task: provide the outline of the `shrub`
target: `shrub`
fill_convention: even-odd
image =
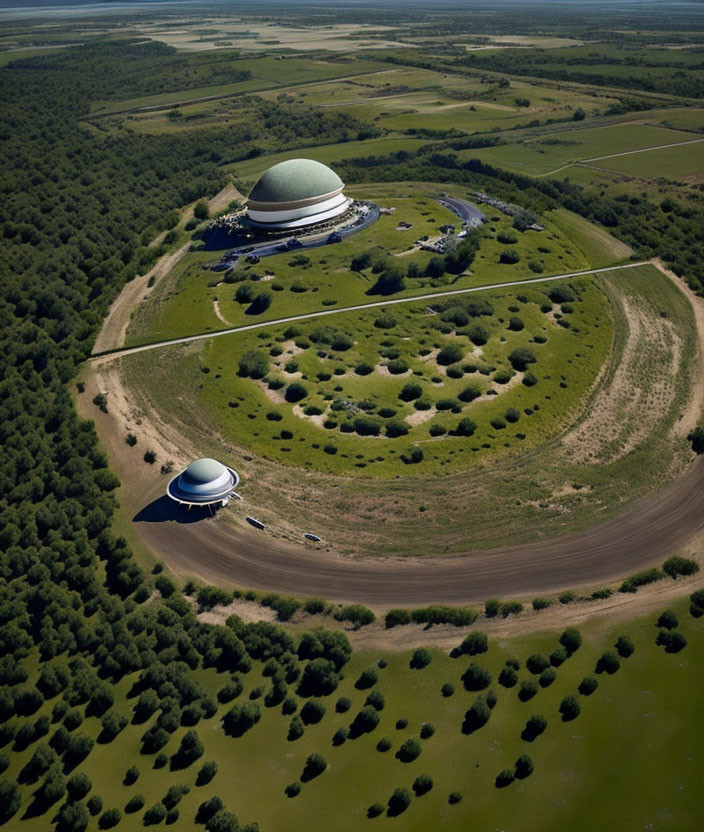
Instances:
[[[462,390],[458,395],[458,399],[463,402],[470,402],[474,400],[480,396],[481,392],[479,388],[475,385],[469,385]]]
[[[376,669],[372,667],[363,670],[355,684],[355,688],[362,690],[373,687],[378,682],[378,674]]]
[[[551,653],[549,658],[550,664],[554,667],[558,667],[562,665],[567,659],[568,655],[567,651],[563,648],[558,648]]]
[[[442,398],[436,402],[436,409],[439,411],[450,411],[454,413],[458,413],[461,412],[461,407],[456,399],[450,398]]]
[[[699,567],[698,563],[692,560],[678,556],[671,556],[662,566],[663,571],[672,578],[675,579],[680,576],[686,576],[694,574],[699,571]]]
[[[626,593],[635,593],[640,586],[644,586],[662,579],[665,577],[665,573],[655,567],[635,574],[626,579],[619,588],[619,592]]]
[[[476,324],[470,328],[467,334],[471,342],[477,346],[482,346],[486,344],[490,337],[490,331],[485,327],[479,324]]]
[[[431,655],[427,649],[423,648],[417,648],[412,655],[409,665],[412,669],[422,669],[428,666],[431,661]]]
[[[397,626],[410,624],[412,620],[410,611],[405,609],[391,609],[386,613],[385,620],[385,628],[391,628]]]
[[[384,809],[383,805],[377,803],[373,803],[367,810],[367,818],[374,818],[379,816],[383,813]]]
[[[423,461],[424,457],[424,453],[422,449],[418,447],[413,447],[410,451],[410,453],[402,454],[401,459],[405,464],[417,464]]]
[[[531,371],[526,371],[522,380],[522,384],[527,387],[531,387],[536,385],[538,382],[537,378]]]
[[[529,365],[535,363],[537,359],[531,350],[526,347],[520,347],[513,350],[508,356],[508,360],[515,371],[525,371]]]
[[[387,369],[390,374],[394,375],[398,375],[406,373],[409,369],[407,363],[402,359],[392,359],[387,364]]]
[[[397,421],[389,421],[385,428],[385,434],[390,438],[396,438],[408,434],[410,428],[405,422]]]
[[[448,797],[448,802],[450,805],[454,805],[462,801],[462,794],[454,790]]]
[[[261,314],[269,308],[272,302],[273,297],[270,291],[263,291],[256,295],[245,311],[245,315],[256,315]]]
[[[298,781],[288,785],[285,790],[286,797],[292,798],[296,796],[300,793],[301,789],[301,785]]]
[[[347,739],[349,734],[348,729],[344,727],[340,727],[333,736],[332,741],[333,746],[339,746],[343,744]]]
[[[562,721],[570,721],[578,717],[581,711],[581,708],[578,699],[572,695],[567,695],[562,701],[559,707],[559,711],[562,716]]]
[[[305,730],[302,720],[298,716],[294,716],[290,722],[287,737],[288,741],[294,741],[302,736]]]
[[[365,416],[359,416],[354,419],[352,424],[355,432],[361,436],[378,436],[381,429],[381,424],[375,419]]]
[[[392,745],[391,741],[387,738],[383,738],[378,741],[376,748],[379,752],[384,753],[391,749]]]
[[[138,779],[140,775],[140,770],[135,766],[131,766],[126,772],[123,781],[124,785],[128,786],[134,784]]]
[[[517,236],[510,232],[502,231],[498,233],[496,238],[498,242],[505,244],[514,244],[518,242]]]
[[[584,677],[579,685],[578,692],[582,695],[588,696],[595,692],[598,687],[598,681],[593,677]]]
[[[421,727],[420,734],[421,739],[426,740],[433,736],[435,732],[435,726],[431,723],[423,723]]]
[[[86,806],[90,814],[94,817],[102,811],[103,805],[102,798],[97,795],[93,795],[87,802]],[[138,809],[143,808],[144,802],[142,798],[142,802]]]
[[[98,825],[100,829],[111,829],[118,825],[122,816],[121,812],[116,807],[105,811],[99,819]],[[75,829],[86,828],[79,826],[72,826],[70,828]]]
[[[269,360],[265,353],[255,350],[244,353],[240,358],[238,365],[238,375],[244,378],[261,379],[266,375],[269,369]]]
[[[365,706],[369,706],[373,708],[378,711],[382,711],[385,705],[385,699],[383,695],[380,691],[374,690],[367,697],[365,701]]]
[[[235,737],[240,737],[254,726],[259,720],[261,716],[261,710],[258,704],[251,702],[247,702],[240,705],[234,705],[223,717],[223,726],[226,734]]]
[[[595,671],[598,674],[606,672],[611,675],[617,672],[620,667],[620,663],[616,655],[610,651],[606,651],[597,661]]]
[[[518,252],[514,250],[506,250],[502,251],[499,257],[499,263],[504,264],[517,264],[520,260],[520,256]]]
[[[454,431],[455,435],[460,436],[472,436],[475,432],[477,428],[476,423],[471,419],[467,417],[460,419]]]
[[[361,710],[355,717],[350,727],[350,735],[353,739],[365,733],[369,733],[376,728],[380,720],[379,714],[373,707],[365,706]]]
[[[70,799],[76,801],[81,800],[90,792],[92,785],[90,778],[84,773],[77,773],[70,778],[67,783],[67,791]]]
[[[523,320],[517,316],[513,316],[509,318],[508,329],[512,331],[522,331],[525,327]]]
[[[155,804],[146,811],[144,817],[144,825],[156,825],[165,819],[166,815],[166,809],[163,804],[160,802]]]
[[[196,780],[196,785],[201,786],[211,782],[217,773],[218,769],[218,765],[216,761],[207,761],[202,767],[198,773]]]
[[[298,382],[292,382],[285,391],[285,400],[290,403],[296,403],[305,398],[308,394],[308,392],[304,385]]]
[[[336,703],[335,709],[337,713],[346,713],[350,709],[352,704],[350,699],[346,697],[340,697]]]
[[[454,686],[450,683],[444,683],[441,689],[441,693],[444,698],[449,698],[454,694],[455,690]]]
[[[371,374],[375,368],[370,364],[363,362],[361,362],[355,366],[355,372],[357,375],[364,376]]]
[[[553,288],[548,292],[548,296],[552,302],[558,304],[575,302],[578,299],[572,289],[567,286],[559,286]]]
[[[417,382],[409,382],[402,388],[399,394],[399,398],[403,401],[411,401],[420,398],[422,394],[422,387]]]
[[[461,360],[463,356],[463,350],[459,345],[451,344],[443,347],[439,352],[436,359],[437,363],[442,366],[448,366]]]

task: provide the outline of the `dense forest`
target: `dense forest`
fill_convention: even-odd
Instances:
[[[98,446],[93,424],[79,420],[66,387],[89,352],[102,319],[123,283],[144,270],[164,251],[146,244],[161,229],[178,221],[177,209],[201,196],[214,194],[224,183],[218,161],[256,154],[256,139],[272,133],[287,148],[326,136],[328,141],[341,141],[360,124],[344,116],[252,107],[249,124],[180,138],[142,136],[123,132],[99,134],[78,124],[89,110],[90,97],[143,93],[145,76],[158,77],[163,68],[163,49],[125,43],[113,52],[100,50],[101,73],[92,71],[96,47],[78,48],[64,56],[13,64],[0,71],[3,118],[1,159],[0,324],[0,434],[4,450],[0,471],[0,624],[0,747],[25,748],[35,744],[36,767],[25,776],[40,787],[29,814],[41,814],[66,795],[66,773],[90,753],[93,741],[84,734],[50,726],[46,717],[32,718],[44,700],[60,694],[70,705],[85,704],[104,720],[104,731],[119,731],[126,717],[112,710],[111,682],[138,671],[137,692],[158,698],[161,724],[144,740],[151,752],[166,743],[184,708],[198,706],[205,714],[213,708],[189,674],[193,667],[245,668],[249,657],[287,656],[294,670],[299,658],[327,657],[341,665],[349,650],[343,635],[297,643],[273,625],[205,626],[166,577],[146,575],[135,563],[125,541],[110,533],[117,481]],[[88,809],[80,800],[69,799],[58,812],[57,829],[82,830],[87,825]],[[21,811],[17,783],[0,779],[0,823]],[[42,661],[39,686],[27,687],[26,659]],[[139,71],[118,70],[131,55]],[[156,580],[162,599],[142,606],[152,595]],[[220,829],[235,830],[241,827],[226,817]],[[0,772],[7,767],[7,756],[0,751]]]

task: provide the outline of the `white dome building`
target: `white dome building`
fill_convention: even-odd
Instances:
[[[337,218],[347,211],[353,201],[342,193],[345,184],[332,170],[322,163],[307,159],[292,159],[274,165],[262,175],[250,193],[247,203],[247,213],[250,224],[258,229],[275,231],[296,230]]]
[[[238,484],[240,479],[236,471],[211,458],[203,458],[194,461],[188,467],[169,482],[166,491],[167,496],[180,504],[201,506],[217,504],[226,505]]]

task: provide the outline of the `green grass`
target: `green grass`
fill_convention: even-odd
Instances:
[[[641,125],[623,124],[600,128],[574,129],[552,134],[548,137],[490,148],[461,151],[458,155],[463,158],[478,158],[490,164],[530,175],[546,175],[578,161],[586,160],[614,153],[688,141],[693,138],[691,133]],[[604,160],[604,165],[610,168],[612,160]],[[562,177],[571,175],[570,170],[562,172]]]
[[[602,169],[645,179],[681,179],[693,177],[700,179],[704,176],[704,139],[701,143],[671,148],[666,148],[635,153],[624,156],[605,159],[590,163]]]
[[[439,237],[439,227],[445,223],[458,224],[455,215],[437,203],[436,198],[442,190],[472,199],[471,194],[448,186],[398,184],[363,186],[346,189],[350,195],[374,200],[383,207],[396,207],[395,213],[381,217],[374,225],[338,244],[323,247],[305,252],[310,261],[309,267],[292,266],[293,255],[289,253],[268,257],[255,266],[239,266],[233,275],[237,279],[268,278],[254,288],[274,289],[271,307],[255,319],[245,314],[246,307],[233,301],[236,286],[217,282],[222,278],[216,273],[202,271],[202,266],[217,259],[217,254],[194,253],[187,255],[134,313],[127,340],[130,345],[226,328],[214,311],[213,301],[217,298],[222,315],[233,326],[323,309],[331,305],[342,307],[380,300],[379,296],[366,294],[375,281],[374,275],[353,273],[348,266],[357,253],[379,247],[391,254],[403,254],[422,236]],[[548,215],[544,216],[545,231],[512,232],[512,218],[492,209],[487,211],[488,222],[482,227],[485,234],[470,273],[457,278],[447,275],[441,279],[415,278],[406,280],[406,289],[393,297],[420,295],[436,290],[474,286],[537,276],[528,266],[529,262],[539,263],[544,275],[564,273],[622,260],[623,255],[613,256],[613,239],[584,222],[565,224],[559,211],[555,215],[565,227],[565,231]],[[423,270],[432,254],[419,251],[401,256],[404,267],[414,261]],[[508,247],[517,249],[521,258],[516,265],[499,264],[500,253]],[[511,246],[500,243],[496,237],[502,233],[516,233],[519,242]],[[301,293],[292,292],[290,287],[302,282],[309,290]],[[400,220],[412,224],[409,230],[396,230]],[[583,241],[604,236],[605,244]]]
[[[557,670],[557,680],[526,703],[519,702],[516,689],[503,689],[495,680],[507,658],[525,659],[536,650],[547,655],[557,647],[558,632],[490,640],[489,652],[473,660],[490,670],[498,700],[488,724],[467,737],[460,730],[465,712],[479,694],[464,691],[460,677],[472,659],[450,659],[445,651],[431,650],[432,663],[422,671],[409,669],[410,652],[355,651],[337,691],[323,699],[327,712],[319,724],[307,727],[302,738],[289,743],[286,738],[290,718],[262,704],[262,720],[240,739],[226,737],[218,723],[227,706],[195,728],[206,749],[202,759],[180,772],[152,768],[153,755],[141,755],[139,737],[150,724],[128,726],[112,743],[97,746],[78,770],[87,772],[105,807],[122,808],[135,793],[145,796],[145,809],[162,798],[172,783],[191,787],[179,805],[180,816],[173,830],[193,830],[197,805],[217,794],[243,823],[257,821],[262,828],[285,832],[316,828],[348,832],[369,828],[416,830],[504,829],[508,832],[549,832],[655,828],[665,832],[696,828],[699,814],[702,714],[697,694],[704,681],[704,619],[692,620],[684,603],[674,605],[689,645],[679,654],[669,655],[654,644],[656,615],[620,624],[590,623],[582,626],[583,646]],[[337,728],[349,725],[369,693],[353,687],[362,669],[374,665],[383,654],[388,661],[375,686],[387,700],[377,729],[334,748],[330,741]],[[574,694],[583,676],[593,675],[596,659],[624,633],[632,637],[636,650],[613,676],[598,675],[599,687],[590,697],[581,697],[581,714],[574,722],[562,723],[557,709],[564,695]],[[368,805],[385,802],[396,787],[408,788],[420,772],[433,777],[433,790],[414,800],[401,818],[366,819]],[[323,754],[329,768],[291,800],[284,795],[285,786],[299,779],[308,754]],[[531,777],[498,790],[493,783],[499,771],[511,767],[520,754],[529,754],[536,767]],[[403,740],[417,735],[425,721],[435,725],[435,734],[422,742],[422,754],[408,765],[394,758]],[[546,733],[529,743],[519,737],[526,721],[533,714],[543,714],[548,722]],[[228,675],[200,670],[193,674],[211,696],[225,683]],[[134,700],[124,700],[134,675],[115,685],[116,711],[130,716]],[[19,813],[6,829],[33,831],[47,828],[49,813],[25,822]],[[220,769],[210,785],[195,786],[196,773],[205,760],[216,760]],[[245,701],[253,688],[269,682],[261,677],[261,663],[255,663],[239,701]],[[11,766],[5,776],[14,779],[33,752],[11,753]],[[123,817],[118,830],[141,829],[143,811]],[[353,708],[345,715],[336,714],[334,704],[339,696],[350,697]],[[122,785],[123,773],[134,764],[141,772],[133,786]],[[80,729],[95,738],[99,731],[98,719],[86,718]],[[186,728],[174,733],[165,751],[173,754]],[[382,754],[375,746],[383,736],[391,740],[392,749]],[[446,801],[451,791],[459,791],[464,799],[453,807]],[[456,693],[444,699],[439,688],[450,681]],[[34,787],[23,786],[23,811]],[[409,720],[407,729],[394,727],[400,717]],[[30,658],[30,685],[38,676]],[[39,713],[49,713],[55,700],[45,704]],[[519,679],[531,676],[521,668]],[[99,828],[93,819],[88,832]]]

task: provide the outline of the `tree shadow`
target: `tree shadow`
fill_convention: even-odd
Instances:
[[[184,524],[195,523],[213,517],[216,513],[216,507],[198,506],[189,507],[178,504],[164,494],[144,507],[132,518],[134,522],[143,522],[154,523],[172,521]]]

